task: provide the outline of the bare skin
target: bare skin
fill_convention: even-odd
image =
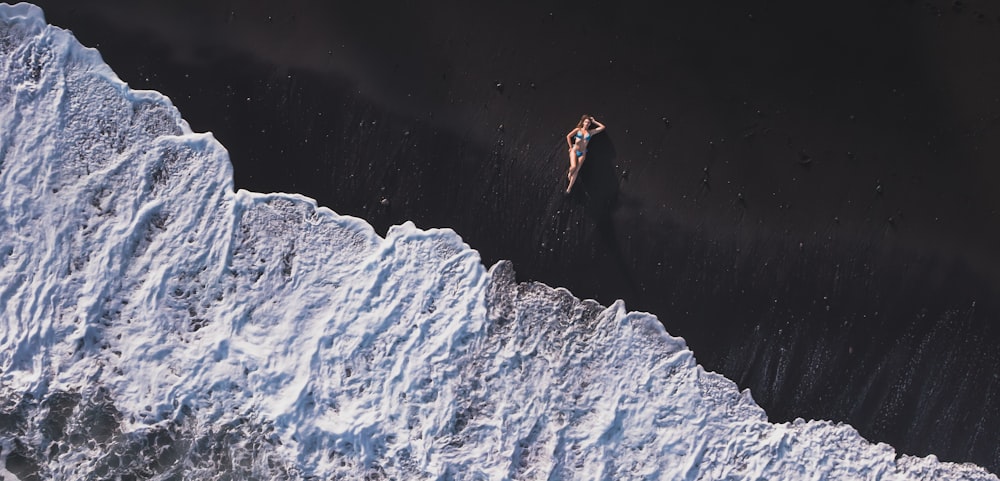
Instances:
[[[570,165],[567,175],[569,183],[565,193],[570,193],[578,175],[580,169],[586,158],[587,146],[592,135],[602,132],[605,128],[605,126],[592,117],[585,116],[576,127],[566,135]],[[590,129],[591,125],[597,126],[593,129]]]

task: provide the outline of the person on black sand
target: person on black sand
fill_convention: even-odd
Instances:
[[[570,193],[587,154],[587,146],[590,140],[591,136],[601,132],[605,129],[605,126],[589,115],[583,115],[576,128],[569,132],[566,137],[567,143],[569,147],[569,155],[570,167],[567,173],[568,181],[568,186],[565,193]],[[588,130],[592,124],[597,127],[592,130]]]

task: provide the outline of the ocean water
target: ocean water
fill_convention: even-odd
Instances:
[[[390,229],[383,239],[363,220],[338,214],[301,195],[234,191],[228,152],[209,134],[194,133],[168,99],[156,92],[131,90],[105,65],[97,51],[83,47],[67,32],[47,24],[36,6],[0,4],[0,458],[5,479],[963,479],[998,479],[983,468],[897,454],[890,445],[866,442],[851,426],[819,420],[772,424],[748,391],[701,367],[682,339],[669,335],[655,316],[628,311],[621,301],[606,307],[540,283],[516,283],[510,262],[484,267],[477,252],[449,229],[422,230],[409,223]]]

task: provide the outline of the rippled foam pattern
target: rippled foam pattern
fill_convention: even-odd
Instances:
[[[475,252],[450,230],[419,230],[410,223],[391,229],[383,240],[362,220],[336,214],[299,195],[234,192],[227,151],[209,134],[194,134],[167,98],[157,93],[131,90],[104,64],[96,50],[84,48],[66,31],[45,24],[41,10],[31,5],[0,7],[0,455],[4,479],[616,479],[814,479],[998,479],[979,467],[897,455],[889,445],[867,443],[849,426],[822,422],[768,423],[764,411],[730,381],[700,368],[682,340],[668,335],[654,316],[627,312],[621,302],[606,308],[538,283],[515,284],[511,265],[501,262],[487,272]]]

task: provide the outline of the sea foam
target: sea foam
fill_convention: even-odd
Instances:
[[[392,228],[383,239],[361,219],[339,215],[300,195],[234,192],[228,152],[209,134],[194,134],[167,98],[155,92],[134,91],[117,78],[95,50],[82,47],[67,31],[47,25],[37,6],[1,4],[0,9],[0,413],[0,474],[25,479],[763,479],[998,480],[980,467],[899,455],[888,445],[867,442],[850,426],[822,421],[771,424],[746,390],[698,365],[682,339],[670,336],[654,316],[627,311],[620,301],[606,308],[539,283],[517,283],[507,261],[485,270],[478,255],[449,229],[421,230],[409,223]]]

